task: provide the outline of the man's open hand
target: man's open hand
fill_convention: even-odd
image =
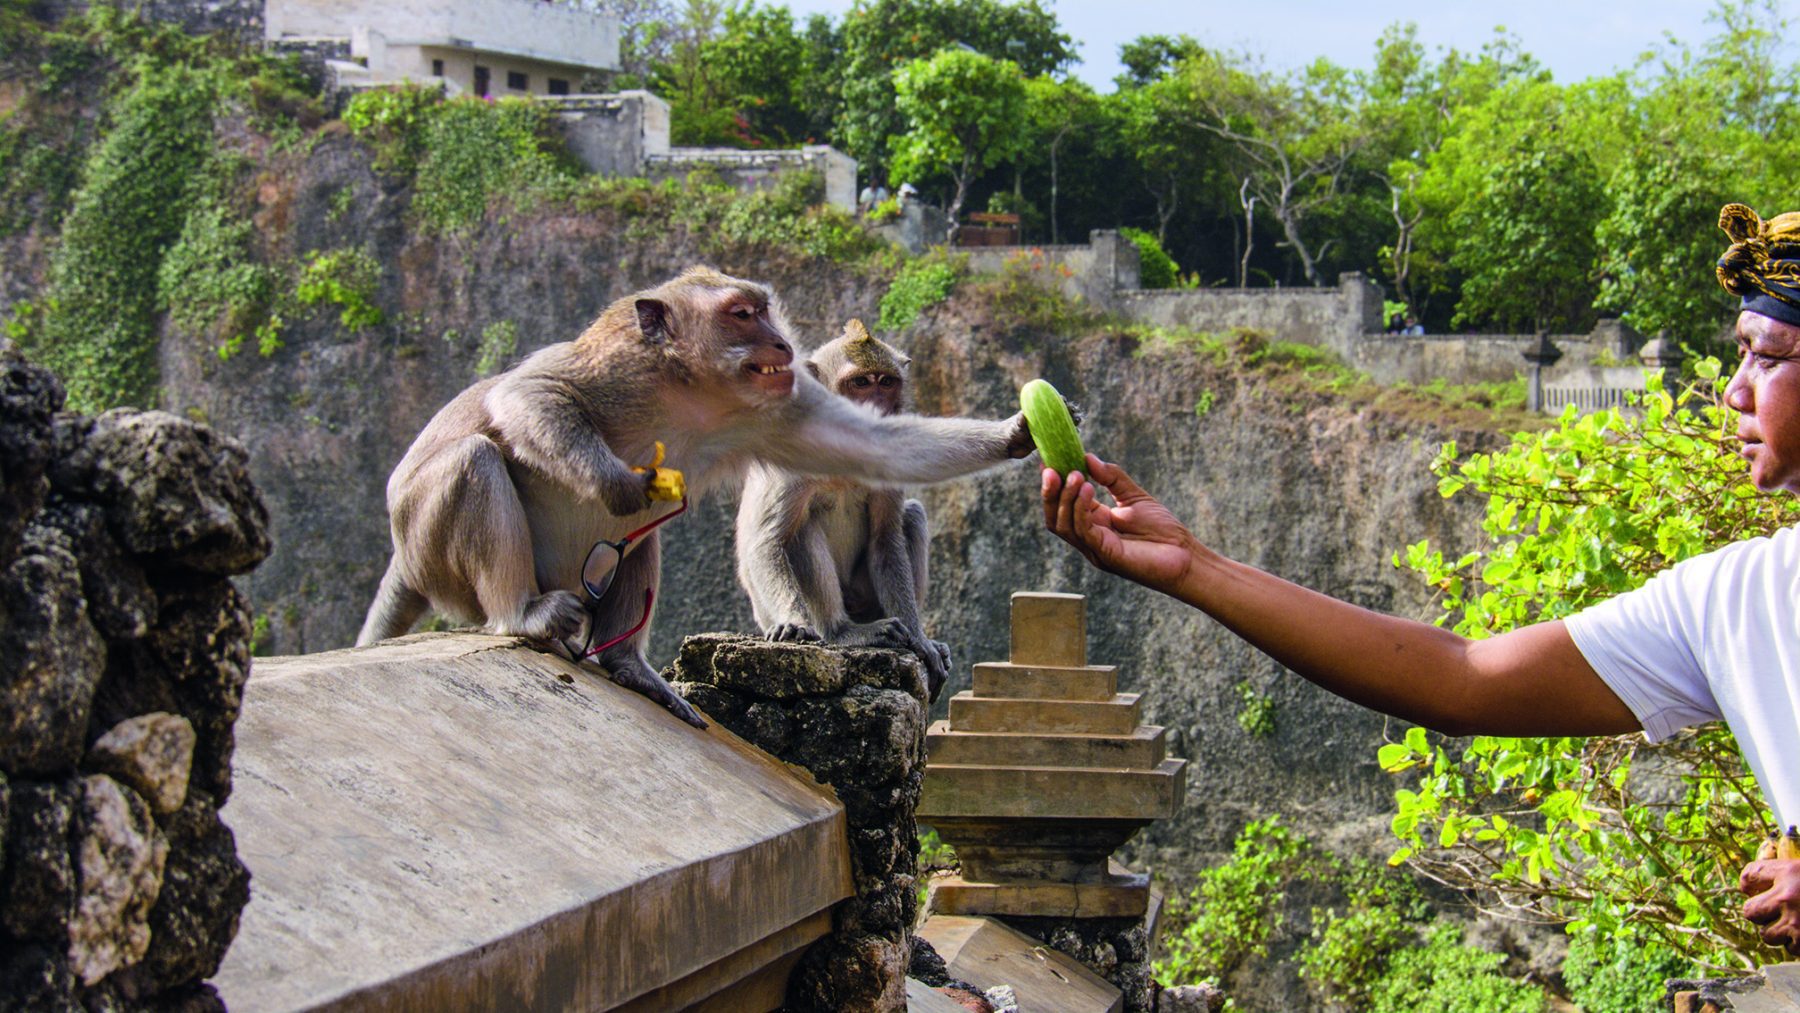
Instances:
[[[1800,956],[1800,860],[1767,859],[1750,862],[1740,874],[1740,890],[1749,898],[1741,909],[1745,918],[1761,927],[1761,938],[1769,945],[1784,948],[1791,955]]]
[[[1045,526],[1077,549],[1098,567],[1166,593],[1173,593],[1193,564],[1195,539],[1173,514],[1130,479],[1122,469],[1089,454],[1085,457],[1091,482],[1079,472],[1072,472],[1065,482],[1052,468],[1042,470],[1042,490]],[[1096,500],[1095,483],[1106,488],[1116,502],[1109,507]]]

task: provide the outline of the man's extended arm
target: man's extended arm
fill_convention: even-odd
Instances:
[[[1110,508],[1095,499],[1095,484],[1075,473],[1065,482],[1046,468],[1042,485],[1046,525],[1098,566],[1193,605],[1301,676],[1356,703],[1452,734],[1553,735],[1615,734],[1639,730],[1639,721],[1592,669],[1560,622],[1542,623],[1483,640],[1472,640],[1424,623],[1376,613],[1306,589],[1216,553],[1205,546],[1119,468],[1088,455],[1090,473],[1117,501]]]

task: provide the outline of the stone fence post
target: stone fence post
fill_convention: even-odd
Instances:
[[[913,656],[899,652],[771,642],[734,634],[702,634],[685,640],[668,675],[677,691],[721,725],[775,757],[805,769],[836,792],[845,807],[856,895],[833,910],[833,932],[808,950],[790,980],[786,1006],[796,1013],[851,1013],[906,1010],[906,977],[911,955],[910,934],[917,908],[917,836],[914,815],[920,796],[925,764],[926,690],[923,669]]]

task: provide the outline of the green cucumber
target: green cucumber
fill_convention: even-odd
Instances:
[[[1073,419],[1062,396],[1052,385],[1040,378],[1023,385],[1020,394],[1020,404],[1034,442],[1045,465],[1064,475],[1085,468],[1085,454]]]

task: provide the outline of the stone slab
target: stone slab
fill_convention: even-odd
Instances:
[[[1176,815],[1184,799],[1186,759],[1166,758],[1152,770],[958,765],[932,763],[927,766],[918,813],[920,821],[929,824],[932,816],[957,816],[1011,818],[1156,819]]]
[[[1082,918],[1144,916],[1149,909],[1151,894],[1148,875],[1129,872],[1114,861],[1111,875],[1104,882],[1084,883],[1045,882],[1029,883],[998,883],[970,882],[958,876],[939,877],[930,884],[927,910],[944,915]]]
[[[430,634],[313,656],[256,660],[236,728],[235,790],[223,813],[255,878],[238,936],[213,982],[233,1013],[299,1010],[608,1010],[686,980],[674,1002],[685,1006],[754,976],[761,958],[782,959],[825,928],[822,912],[852,892],[843,809],[828,791],[719,728],[693,730],[653,703],[593,673],[500,637]]]
[[[1109,701],[1117,691],[1117,666],[1082,666],[1076,667],[1014,664],[1009,662],[984,662],[972,666],[972,692],[979,697],[993,697]]]
[[[961,691],[950,700],[949,717],[951,729],[958,732],[1077,733],[1100,735],[1126,735],[1140,724],[1142,711],[1139,693],[1120,693],[1105,701],[1091,701],[997,698],[976,696],[970,691]]]
[[[1011,633],[1010,660],[1013,664],[1076,667],[1085,666],[1087,641],[1085,599],[1083,595],[1049,592],[1016,592],[1011,597]]]
[[[928,727],[927,750],[929,762],[956,765],[1051,766],[1096,768],[1151,769],[1166,757],[1166,733],[1161,726],[1139,725],[1128,734],[1115,736],[952,731],[948,721],[940,720]]]
[[[991,918],[934,915],[926,920],[917,934],[929,941],[946,962],[951,975],[985,990],[1002,984],[1013,987],[1020,1009],[1032,1013],[1121,1013],[1124,1007],[1121,991],[1072,958]]]

